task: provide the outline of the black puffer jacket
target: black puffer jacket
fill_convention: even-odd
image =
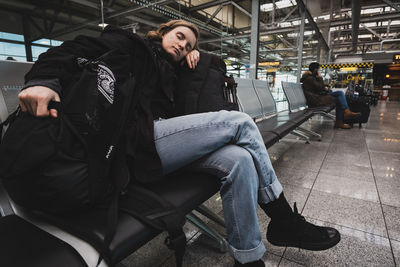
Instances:
[[[117,48],[129,55],[131,70],[135,77],[137,86],[141,87],[142,93],[138,108],[131,115],[126,132],[126,150],[128,164],[136,179],[145,182],[162,178],[162,166],[154,144],[154,129],[153,120],[160,117],[168,118],[174,115],[174,103],[175,67],[169,59],[167,54],[162,50],[158,44],[154,44],[142,39],[137,35],[117,28],[107,27],[98,38],[81,36],[72,41],[66,41],[59,47],[52,48],[42,54],[25,77],[27,86],[38,85],[45,85],[60,93],[62,102],[63,95],[67,94],[63,88],[69,88],[80,69],[76,66],[76,58],[81,57],[89,59],[95,59],[107,52]]]

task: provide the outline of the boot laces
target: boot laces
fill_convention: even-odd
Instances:
[[[298,213],[296,202],[294,204],[294,219],[295,227],[297,228],[298,238],[299,243],[301,244],[302,238],[306,237],[305,236],[316,232],[323,236],[326,236],[327,234],[326,230],[322,227],[319,227],[313,224],[306,221],[305,217]]]

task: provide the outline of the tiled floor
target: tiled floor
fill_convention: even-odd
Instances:
[[[274,247],[266,241],[265,236],[269,218],[259,209],[260,225],[268,251],[263,258],[267,266],[393,266],[400,265],[400,102],[380,102],[378,106],[372,108],[369,122],[361,130],[357,126],[350,130],[332,130],[333,122],[316,117],[305,125],[322,134],[323,138],[322,142],[314,141],[308,144],[289,136],[279,143],[274,145],[269,151],[275,170],[283,186],[286,197],[292,204],[295,200],[299,209],[306,218],[312,222],[337,228],[341,232],[342,240],[338,245],[330,250],[315,252],[290,248]],[[233,261],[228,253],[218,253],[215,243],[187,222],[185,229],[189,242],[184,261],[184,266],[233,266]],[[124,261],[126,266],[175,266],[174,256],[163,244],[166,235],[160,235]],[[222,213],[220,197],[216,195],[206,204],[218,213]],[[209,225],[224,233],[222,228],[209,221]]]

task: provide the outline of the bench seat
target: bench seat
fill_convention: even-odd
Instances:
[[[168,176],[162,181],[155,183],[151,183],[145,186],[150,188],[157,194],[168,201],[173,205],[180,208],[187,214],[219,191],[220,183],[217,177],[211,175],[189,172],[180,172],[180,173]],[[69,215],[55,215],[40,213],[35,213],[35,215],[82,239],[91,244],[98,252],[102,247],[106,225],[106,210],[102,209],[94,209],[79,214]],[[107,253],[106,260],[109,265],[114,265],[121,261],[161,232],[148,226],[124,212],[120,212],[116,233]]]
[[[86,267],[87,265],[80,255],[75,250],[75,249],[65,242],[44,231],[16,215],[9,215],[0,218],[0,266],[5,266],[22,267],[29,266],[46,267],[63,266]]]

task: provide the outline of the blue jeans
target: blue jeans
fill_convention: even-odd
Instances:
[[[348,104],[343,91],[336,91],[334,92],[329,92],[330,95],[333,96],[336,104],[336,120],[338,120],[342,121],[344,116],[344,110],[349,108]]]
[[[247,114],[234,111],[220,111],[183,116],[154,122],[154,132],[155,144],[162,163],[164,175],[183,167],[187,167],[216,175],[221,178],[221,185],[220,192],[227,230],[229,249],[232,256],[242,264],[260,259],[266,251],[262,238],[257,219],[257,204],[270,202],[277,199],[282,192],[282,187],[276,176],[261,135],[253,120]]]

